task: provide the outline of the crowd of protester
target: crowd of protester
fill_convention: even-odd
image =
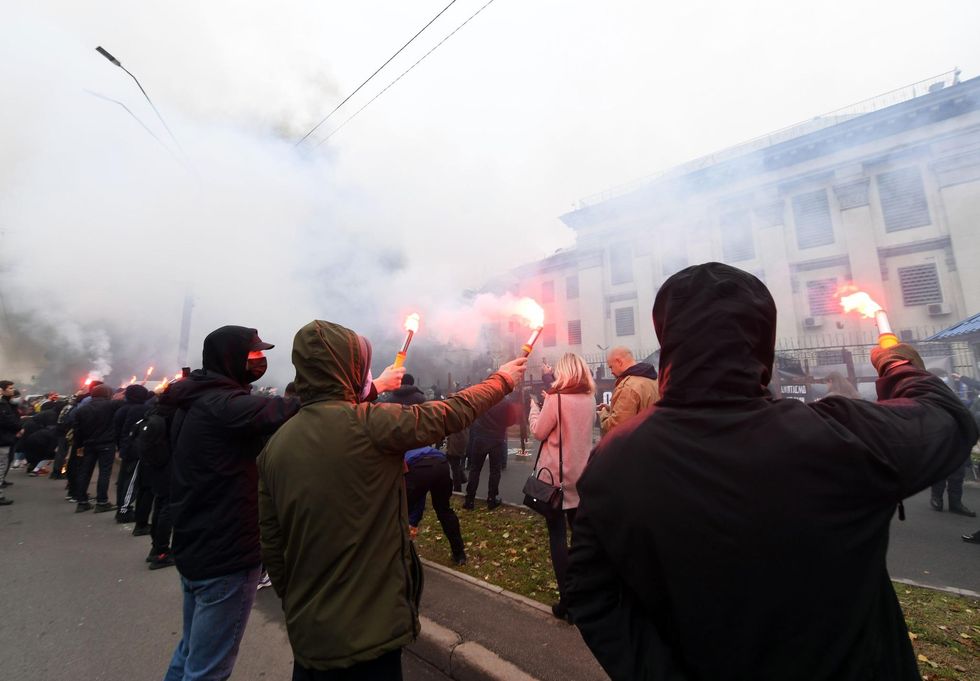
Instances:
[[[66,497],[78,513],[115,511],[116,523],[134,523],[133,536],[150,535],[149,569],[176,566],[181,581],[183,628],[164,681],[229,678],[258,588],[270,584],[282,600],[297,680],[401,678],[401,650],[418,635],[422,567],[412,543],[429,498],[457,566],[467,562],[460,521],[449,500],[461,491],[463,510],[473,510],[484,464],[489,463],[487,509],[500,507],[499,480],[507,455],[508,429],[521,420],[540,445],[532,476],[558,489],[557,504],[542,511],[559,597],[551,612],[577,625],[599,661],[614,679],[794,678],[801,664],[817,677],[916,679],[915,662],[884,563],[889,522],[902,499],[932,485],[932,506],[963,515],[975,515],[961,503],[964,460],[977,438],[980,400],[972,399],[973,414],[908,345],[873,352],[880,403],[865,402],[842,375],[829,376],[829,395],[815,404],[769,399],[776,311],[766,288],[753,276],[720,264],[689,267],[665,283],[654,306],[654,324],[662,345],[661,373],[620,347],[609,351],[606,364],[617,381],[609,404],[597,403],[594,377],[583,357],[569,352],[545,369],[544,390],[522,404],[514,390],[524,378],[527,359],[509,361],[479,383],[430,400],[403,367],[390,366],[373,378],[371,343],[354,331],[330,322],[312,321],[295,335],[291,356],[297,377],[282,394],[251,388],[267,371],[266,352],[275,348],[250,327],[225,325],[204,340],[202,366],[154,393],[138,383],[114,391],[98,380],[66,399],[54,393],[22,401],[12,381],[0,381],[0,506],[12,503],[4,493],[8,465],[66,482]],[[811,609],[789,616],[781,604],[818,589]],[[707,631],[717,646],[708,653],[700,644]],[[777,612],[788,618],[773,632],[770,619]],[[114,500],[109,484],[118,457]],[[957,374],[957,386],[979,387]],[[97,469],[94,504],[88,493]]]

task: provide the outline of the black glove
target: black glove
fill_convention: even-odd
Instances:
[[[896,362],[902,361],[907,362],[919,369],[925,370],[924,364],[919,354],[912,345],[901,343],[885,349],[876,346],[871,352],[871,363],[881,376],[883,375],[889,366]]]

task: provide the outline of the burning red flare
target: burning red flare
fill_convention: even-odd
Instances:
[[[396,354],[394,364],[395,368],[403,366],[407,356],[407,352],[415,333],[419,332],[420,314],[413,312],[407,316],[403,326],[406,332],[406,337],[402,347]]]
[[[531,298],[526,297],[519,300],[517,304],[517,314],[524,319],[531,328],[532,332],[528,340],[522,347],[522,356],[527,357],[532,351],[534,346],[541,334],[544,324],[544,311],[540,304]]]
[[[885,310],[865,292],[859,290],[853,286],[847,286],[838,291],[840,298],[840,303],[845,313],[856,311],[866,318],[873,318],[878,328],[879,334],[878,343],[881,348],[887,348],[898,344],[899,340],[892,330]]]

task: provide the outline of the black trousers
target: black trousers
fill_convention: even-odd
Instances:
[[[506,457],[507,449],[506,442],[482,441],[478,439],[471,442],[468,453],[470,465],[470,473],[466,491],[466,500],[473,500],[476,494],[485,460],[489,459],[488,500],[499,498],[499,484],[503,461]]]
[[[81,459],[76,456],[76,448],[73,443],[69,448],[67,455],[66,470],[66,475],[68,482],[67,489],[73,498],[76,493],[78,470],[81,466]]]
[[[117,489],[117,499],[116,503],[119,513],[124,513],[134,506],[136,495],[136,486],[134,483],[134,475],[136,472],[138,461],[137,457],[130,456],[122,459],[116,483]],[[132,494],[130,488],[132,483]]]
[[[153,501],[152,526],[151,529],[152,553],[157,554],[168,553],[170,549],[173,526],[170,511],[168,497],[154,496]]]
[[[462,485],[466,483],[466,477],[463,468],[463,459],[460,457],[451,457],[447,457],[452,475],[452,490],[457,492],[462,491]]]
[[[135,523],[137,527],[144,527],[149,524],[153,508],[154,496],[152,489],[152,473],[147,466],[140,465],[137,471],[137,477],[135,507]]]
[[[65,466],[68,449],[67,441],[64,435],[59,435],[55,458],[52,465],[52,469],[49,477],[56,479],[60,479],[64,477],[62,470]]]
[[[417,523],[424,509],[426,494],[431,496],[433,508],[450,545],[453,557],[461,557],[466,553],[458,517],[451,507],[450,500],[452,493],[452,481],[448,461],[431,458],[427,458],[411,465],[405,476],[407,496],[407,504],[410,514],[410,519]]]
[[[303,668],[298,662],[294,662],[292,681],[402,681],[401,656],[401,649],[397,649],[372,660],[356,664],[347,668],[328,670],[316,670]]]
[[[943,492],[946,491],[948,495],[949,505],[952,507],[962,505],[962,497],[963,485],[967,466],[970,460],[968,458],[964,465],[959,467],[947,478],[932,485],[932,497],[942,502]]]
[[[89,500],[88,490],[96,465],[99,470],[96,499],[97,503],[109,503],[108,495],[111,473],[115,455],[115,446],[111,444],[98,444],[84,447],[84,453],[77,471],[75,498],[80,504]]]
[[[566,577],[569,559],[568,554],[568,544],[567,529],[574,521],[576,509],[565,509],[562,514],[558,514],[554,519],[546,519],[549,536],[549,547],[561,601],[564,601],[566,592]]]

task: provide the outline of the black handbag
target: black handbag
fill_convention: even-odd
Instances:
[[[559,465],[558,474],[558,483],[556,487],[553,472],[546,468],[536,469],[547,437],[541,444],[534,465],[535,471],[526,481],[523,488],[524,496],[523,504],[548,519],[555,518],[563,512],[563,454],[561,428],[561,406],[560,393],[556,393],[558,400]],[[550,478],[550,482],[541,479],[540,475],[543,471],[547,471]]]

